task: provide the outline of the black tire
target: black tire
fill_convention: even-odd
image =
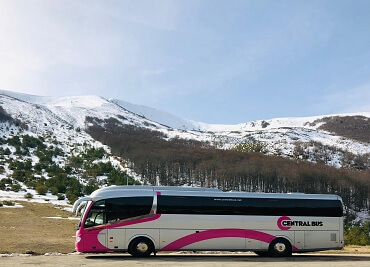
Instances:
[[[254,253],[261,257],[267,257],[268,256],[268,252],[266,251],[254,251]]]
[[[272,257],[288,257],[292,255],[292,249],[291,245],[289,241],[283,238],[277,238],[271,242],[269,246],[268,255]]]
[[[133,256],[136,257],[149,257],[150,255],[154,250],[154,246],[151,240],[147,239],[149,238],[140,237],[135,239],[130,243],[128,252]]]

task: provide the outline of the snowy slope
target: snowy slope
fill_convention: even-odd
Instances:
[[[172,114],[146,106],[133,104],[129,102],[115,99],[111,99],[110,101],[127,110],[144,117],[150,120],[170,127],[175,129],[190,130],[196,130],[200,128],[193,122],[189,120],[181,118]]]
[[[114,99],[110,100],[97,96],[48,97],[40,96],[35,96],[5,91],[0,91],[1,106],[14,118],[26,123],[35,133],[48,132],[58,133],[57,138],[62,140],[64,135],[70,138],[77,138],[76,134],[82,138],[90,138],[83,130],[89,126],[86,122],[86,117],[92,117],[101,120],[113,118],[121,123],[163,132],[169,138],[180,138],[206,141],[220,148],[229,149],[240,143],[261,142],[265,143],[268,154],[278,154],[284,156],[292,156],[297,143],[302,143],[316,142],[329,147],[343,151],[347,151],[356,155],[364,155],[370,152],[370,144],[342,137],[319,129],[322,123],[312,123],[318,120],[333,116],[350,116],[359,115],[370,118],[370,113],[343,114],[297,118],[283,118],[255,121],[233,125],[211,124],[191,121],[153,108],[132,104],[128,102]],[[338,159],[342,152],[338,151],[327,164],[338,166],[342,165]],[[78,134],[75,129],[82,129]]]
[[[258,120],[234,125],[214,124],[210,124],[198,122],[194,122],[202,131],[221,132],[242,131],[246,132],[251,131],[270,130],[285,127],[296,128],[317,129],[322,125],[320,124],[311,125],[314,121],[329,117],[340,116],[362,116],[370,118],[370,112],[359,112],[357,113],[333,114],[320,116],[302,117],[280,118],[273,119],[267,120]]]
[[[26,122],[33,126],[42,127],[53,131],[53,127],[62,124],[74,128],[86,128],[86,117],[92,117],[104,120],[114,117],[125,124],[130,124],[143,127],[150,124],[152,128],[163,127],[163,125],[155,123],[125,109],[99,96],[82,96],[60,97],[41,97],[4,91],[0,91],[0,96],[1,104],[6,111],[13,117]],[[49,126],[45,125],[49,121]]]

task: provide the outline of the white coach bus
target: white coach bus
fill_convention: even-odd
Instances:
[[[73,212],[83,210],[77,232],[75,245],[78,252],[94,253],[109,252],[128,252],[135,257],[146,257],[158,251],[253,251],[259,255],[280,256],[290,256],[292,252],[302,252],[335,249],[340,249],[344,246],[343,233],[343,211],[341,199],[338,195],[258,193],[234,192],[223,192],[217,189],[201,188],[133,186],[110,186],[95,191],[88,197],[81,198],[74,203]]]

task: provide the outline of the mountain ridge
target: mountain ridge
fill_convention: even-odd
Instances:
[[[327,164],[337,166],[343,165],[335,159],[340,157],[344,150],[356,155],[364,155],[370,152],[370,146],[367,132],[370,132],[370,112],[363,112],[344,114],[335,114],[319,116],[280,118],[247,122],[234,125],[216,124],[210,124],[184,119],[160,110],[115,99],[107,99],[103,97],[91,95],[85,96],[75,96],[55,97],[30,95],[0,90],[0,97],[1,105],[8,114],[34,129],[44,131],[57,132],[61,129],[87,129],[90,125],[86,118],[97,118],[102,121],[113,118],[123,124],[161,132],[168,139],[179,138],[207,142],[216,147],[224,149],[232,149],[240,144],[251,143],[263,143],[268,154],[272,154],[292,157],[299,143],[309,144],[315,142],[336,150]],[[366,136],[358,141],[353,137],[347,126],[345,134],[341,135],[342,128],[338,133],[330,130],[335,126],[326,127],[328,122],[336,122],[335,118],[343,118],[337,121],[351,121],[351,118],[356,118],[357,124],[361,126],[361,136]],[[316,145],[312,145],[305,148],[307,150],[313,149]],[[172,126],[181,126],[177,128]]]
[[[297,127],[318,128],[315,126],[309,126],[313,121],[328,117],[337,117],[360,116],[370,118],[370,112],[356,112],[348,113],[330,114],[315,116],[295,117],[273,118],[274,119],[256,120],[235,124],[216,124],[200,122],[179,117],[168,112],[142,105],[134,104],[127,101],[112,98],[108,99],[101,96],[93,95],[69,96],[61,96],[57,97],[32,95],[26,94],[3,90],[0,90],[0,94],[10,96],[16,99],[35,104],[50,106],[57,106],[72,107],[80,101],[78,100],[90,100],[86,103],[82,102],[84,106],[75,105],[75,107],[84,107],[88,108],[100,106],[104,104],[114,104],[131,112],[152,121],[174,129],[194,131],[212,131],[217,132],[243,130],[256,130],[277,128],[283,125],[286,127]],[[97,100],[103,100],[100,105],[98,105]]]

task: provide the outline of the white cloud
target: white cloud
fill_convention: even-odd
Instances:
[[[175,29],[175,23],[176,9],[174,4],[159,5],[151,1],[82,1],[66,0],[62,1],[18,0],[1,0],[0,5],[0,88],[37,94],[65,94],[98,93],[106,87],[98,90],[97,86],[103,86],[110,75],[119,76],[119,73],[131,72],[136,69],[140,69],[141,41],[133,36],[135,28],[141,25],[158,29],[171,30]],[[144,70],[143,75],[159,75],[161,70],[149,68],[148,72]]]

